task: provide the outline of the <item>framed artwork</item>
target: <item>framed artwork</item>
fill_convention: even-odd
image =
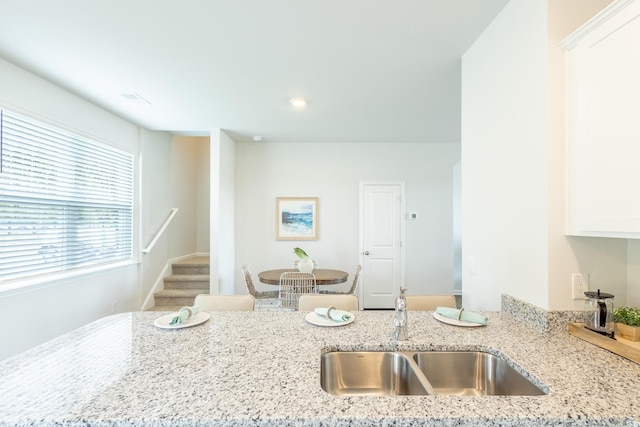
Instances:
[[[286,197],[277,197],[276,202],[277,236],[277,240],[318,240],[318,198]]]

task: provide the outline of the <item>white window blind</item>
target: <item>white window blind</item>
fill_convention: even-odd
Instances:
[[[1,121],[2,167],[0,174],[0,289],[4,281],[69,270],[128,259],[132,256],[133,238],[133,155],[14,113],[2,109]]]

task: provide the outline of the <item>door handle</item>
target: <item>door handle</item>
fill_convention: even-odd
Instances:
[[[367,256],[371,253],[369,251],[365,251],[364,254],[365,255]]]

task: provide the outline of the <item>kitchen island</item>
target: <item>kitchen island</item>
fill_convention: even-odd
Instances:
[[[357,311],[354,323],[339,327],[320,327],[307,323],[303,312],[256,311],[252,312],[214,312],[206,323],[187,328],[172,330],[157,328],[153,321],[164,313],[136,312],[109,316],[0,363],[0,426],[37,426],[72,425],[111,426],[244,426],[300,425],[313,426],[353,426],[464,425],[475,426],[520,425],[527,426],[560,425],[575,426],[604,425],[640,426],[640,366],[568,334],[565,328],[546,333],[504,312],[488,312],[489,326],[476,328],[458,327],[439,322],[428,312],[409,312],[409,341],[396,342],[392,337],[392,311]],[[358,396],[342,397],[326,393],[320,386],[320,355],[330,350],[480,350],[502,356],[548,394],[541,396]]]

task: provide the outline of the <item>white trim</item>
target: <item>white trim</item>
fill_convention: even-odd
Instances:
[[[560,47],[564,49],[569,50],[576,46],[580,40],[589,34],[596,28],[616,14],[620,10],[637,0],[618,0],[611,3],[600,12],[588,21],[578,29],[562,41],[560,43]]]

